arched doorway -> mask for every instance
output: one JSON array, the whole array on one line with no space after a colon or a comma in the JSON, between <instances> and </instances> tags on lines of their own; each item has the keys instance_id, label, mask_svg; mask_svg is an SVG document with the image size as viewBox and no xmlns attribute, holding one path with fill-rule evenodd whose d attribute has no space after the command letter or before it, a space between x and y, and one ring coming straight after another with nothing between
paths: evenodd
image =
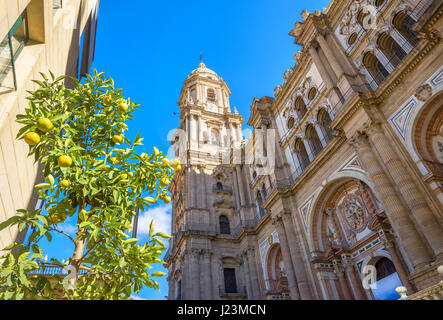
<instances>
[{"instance_id":1,"label":"arched doorway","mask_svg":"<svg viewBox=\"0 0 443 320\"><path fill-rule=\"evenodd\" d=\"M371 294L370 287L366 286L365 280L366 272L363 267L367 265L367 261L375 256L385 256L389 262L382 260L377 266L381 278L377 284L380 289L384 288L391 294L396 294L392 285L401 286L397 272L391 272L397 268L392 268L391 253L395 254L396 262L395 266L404 264L403 258L396 248L390 247L385 247L385 237L388 233L392 242L396 244L395 235L384 212L384 209L369 185L361 180L349 177L343 177L329 182L315 200L310 228L312 236L312 263L318 274L318 278L324 299L352 299L359 300L386 297L387 294ZM379 260L372 262L373 266ZM404 273L404 268L400 270Z\"/></svg>"},{"instance_id":2,"label":"arched doorway","mask_svg":"<svg viewBox=\"0 0 443 320\"><path fill-rule=\"evenodd\" d=\"M279 244L274 244L274 246L270 248L267 258L267 290L266 294L269 299L285 299L289 298L289 292L288 281L283 260L281 249Z\"/></svg>"},{"instance_id":3,"label":"arched doorway","mask_svg":"<svg viewBox=\"0 0 443 320\"><path fill-rule=\"evenodd\" d=\"M403 285L400 279L396 269L392 261L386 257L377 257L376 261L373 265L375 269L376 275L376 282L373 284L371 284L371 291L373 296L375 300L398 300L399 296L395 291L396 288Z\"/></svg>"}]
</instances>

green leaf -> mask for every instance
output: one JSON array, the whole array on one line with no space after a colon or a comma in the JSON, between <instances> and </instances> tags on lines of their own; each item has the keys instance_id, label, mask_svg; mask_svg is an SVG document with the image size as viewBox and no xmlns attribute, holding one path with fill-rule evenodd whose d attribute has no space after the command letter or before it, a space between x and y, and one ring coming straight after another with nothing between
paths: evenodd
<instances>
[{"instance_id":1,"label":"green leaf","mask_svg":"<svg viewBox=\"0 0 443 320\"><path fill-rule=\"evenodd\" d=\"M22 218L18 216L14 216L1 223L0 224L0 231L13 224L14 224Z\"/></svg>"},{"instance_id":2,"label":"green leaf","mask_svg":"<svg viewBox=\"0 0 443 320\"><path fill-rule=\"evenodd\" d=\"M173 237L162 232L159 232L155 234L154 237L157 236L164 238L171 238Z\"/></svg>"},{"instance_id":3,"label":"green leaf","mask_svg":"<svg viewBox=\"0 0 443 320\"><path fill-rule=\"evenodd\" d=\"M140 239L135 238L132 238L124 240L124 242L130 244L135 243Z\"/></svg>"},{"instance_id":4,"label":"green leaf","mask_svg":"<svg viewBox=\"0 0 443 320\"><path fill-rule=\"evenodd\" d=\"M41 183L34 186L36 187L34 188L39 189L46 190L50 188L51 186L51 184L47 183Z\"/></svg>"},{"instance_id":5,"label":"green leaf","mask_svg":"<svg viewBox=\"0 0 443 320\"><path fill-rule=\"evenodd\" d=\"M150 224L149 231L149 237L151 237L154 231L154 220L152 219Z\"/></svg>"},{"instance_id":6,"label":"green leaf","mask_svg":"<svg viewBox=\"0 0 443 320\"><path fill-rule=\"evenodd\" d=\"M157 271L151 274L152 277L160 277L166 275L166 274L165 272Z\"/></svg>"}]
</instances>

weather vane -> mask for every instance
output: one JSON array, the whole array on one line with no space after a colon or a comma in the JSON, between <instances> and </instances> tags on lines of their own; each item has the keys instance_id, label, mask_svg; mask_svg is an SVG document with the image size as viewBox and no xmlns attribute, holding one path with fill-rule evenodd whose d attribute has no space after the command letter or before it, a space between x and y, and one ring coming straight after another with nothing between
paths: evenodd
<instances>
[{"instance_id":1,"label":"weather vane","mask_svg":"<svg viewBox=\"0 0 443 320\"><path fill-rule=\"evenodd\" d=\"M202 62L203 56L201 52L200 55L200 62Z\"/></svg>"}]
</instances>

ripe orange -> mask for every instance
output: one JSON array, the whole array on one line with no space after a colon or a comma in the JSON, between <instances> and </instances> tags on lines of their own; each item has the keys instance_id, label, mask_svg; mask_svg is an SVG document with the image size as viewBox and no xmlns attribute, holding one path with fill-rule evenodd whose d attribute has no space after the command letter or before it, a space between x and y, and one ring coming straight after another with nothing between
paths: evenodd
<instances>
[{"instance_id":1,"label":"ripe orange","mask_svg":"<svg viewBox=\"0 0 443 320\"><path fill-rule=\"evenodd\" d=\"M70 183L69 180L63 179L60 183L61 186L66 188L69 187Z\"/></svg>"},{"instance_id":2,"label":"ripe orange","mask_svg":"<svg viewBox=\"0 0 443 320\"><path fill-rule=\"evenodd\" d=\"M28 132L24 137L25 142L29 145L33 146L37 145L40 141L40 137L37 133L33 132Z\"/></svg>"},{"instance_id":3,"label":"ripe orange","mask_svg":"<svg viewBox=\"0 0 443 320\"><path fill-rule=\"evenodd\" d=\"M72 164L72 158L67 155L63 155L58 158L58 165L61 167L70 167Z\"/></svg>"},{"instance_id":4,"label":"ripe orange","mask_svg":"<svg viewBox=\"0 0 443 320\"><path fill-rule=\"evenodd\" d=\"M122 142L123 140L123 136L121 135L115 135L112 137L112 141L115 143L119 143L118 144Z\"/></svg>"},{"instance_id":5,"label":"ripe orange","mask_svg":"<svg viewBox=\"0 0 443 320\"><path fill-rule=\"evenodd\" d=\"M53 128L53 125L49 118L40 118L37 122L37 127L40 131L44 132L48 132L49 131Z\"/></svg>"},{"instance_id":6,"label":"ripe orange","mask_svg":"<svg viewBox=\"0 0 443 320\"><path fill-rule=\"evenodd\" d=\"M165 158L161 160L161 162L164 166L168 166L169 164L169 163L168 159Z\"/></svg>"},{"instance_id":7,"label":"ripe orange","mask_svg":"<svg viewBox=\"0 0 443 320\"><path fill-rule=\"evenodd\" d=\"M128 105L124 102L123 102L119 104L119 109L125 111L128 109Z\"/></svg>"},{"instance_id":8,"label":"ripe orange","mask_svg":"<svg viewBox=\"0 0 443 320\"><path fill-rule=\"evenodd\" d=\"M161 199L165 202L164 203L168 204L171 200L172 199L168 196L165 196L164 199Z\"/></svg>"},{"instance_id":9,"label":"ripe orange","mask_svg":"<svg viewBox=\"0 0 443 320\"><path fill-rule=\"evenodd\" d=\"M169 185L170 182L169 179L165 178L162 178L160 181L160 185L161 187L165 187Z\"/></svg>"},{"instance_id":10,"label":"ripe orange","mask_svg":"<svg viewBox=\"0 0 443 320\"><path fill-rule=\"evenodd\" d=\"M109 104L113 101L112 100L109 96L105 96L103 99L103 100L105 104Z\"/></svg>"}]
</instances>

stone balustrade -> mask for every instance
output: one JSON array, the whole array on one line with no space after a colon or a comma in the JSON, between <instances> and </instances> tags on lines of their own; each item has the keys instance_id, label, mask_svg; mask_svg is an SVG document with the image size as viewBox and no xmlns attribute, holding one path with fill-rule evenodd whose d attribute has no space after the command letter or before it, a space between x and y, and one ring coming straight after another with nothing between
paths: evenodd
<instances>
[{"instance_id":1,"label":"stone balustrade","mask_svg":"<svg viewBox=\"0 0 443 320\"><path fill-rule=\"evenodd\" d=\"M412 295L407 296L407 292L406 288L401 286L396 288L396 292L402 297L398 300L443 300L443 280L442 280L437 284L422 290ZM438 274L443 278L443 264L437 268Z\"/></svg>"}]
</instances>

